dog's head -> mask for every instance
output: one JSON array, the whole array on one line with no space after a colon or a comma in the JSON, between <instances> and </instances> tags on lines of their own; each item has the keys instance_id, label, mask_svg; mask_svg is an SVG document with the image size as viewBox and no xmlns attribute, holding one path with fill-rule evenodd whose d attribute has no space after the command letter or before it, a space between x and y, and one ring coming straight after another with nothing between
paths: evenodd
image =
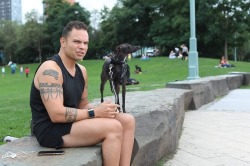
<instances>
[{"instance_id":1,"label":"dog's head","mask_svg":"<svg viewBox=\"0 0 250 166\"><path fill-rule=\"evenodd\" d=\"M118 54L120 53L125 54L130 54L139 50L140 48L140 46L133 46L127 43L123 43L125 44L122 44L116 47L116 49L115 53Z\"/></svg>"},{"instance_id":2,"label":"dog's head","mask_svg":"<svg viewBox=\"0 0 250 166\"><path fill-rule=\"evenodd\" d=\"M135 52L140 49L140 46L133 46L127 43L123 43L125 44L122 44L116 47L116 49L111 59L112 62L115 63L120 63L125 61L129 53L130 54L134 52Z\"/></svg>"}]
</instances>

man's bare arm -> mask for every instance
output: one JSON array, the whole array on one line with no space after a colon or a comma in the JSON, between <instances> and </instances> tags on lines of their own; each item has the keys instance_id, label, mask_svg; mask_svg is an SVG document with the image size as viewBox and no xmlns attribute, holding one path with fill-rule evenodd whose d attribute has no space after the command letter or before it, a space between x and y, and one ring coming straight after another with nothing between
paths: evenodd
<instances>
[{"instance_id":1,"label":"man's bare arm","mask_svg":"<svg viewBox=\"0 0 250 166\"><path fill-rule=\"evenodd\" d=\"M56 71L52 69L48 69L50 70L45 70L43 73L43 75L46 75L54 77L57 81L58 79L58 75L60 74Z\"/></svg>"},{"instance_id":2,"label":"man's bare arm","mask_svg":"<svg viewBox=\"0 0 250 166\"><path fill-rule=\"evenodd\" d=\"M73 108L66 107L65 120L68 122L75 122L77 117L77 111L78 113L77 109Z\"/></svg>"},{"instance_id":3,"label":"man's bare arm","mask_svg":"<svg viewBox=\"0 0 250 166\"><path fill-rule=\"evenodd\" d=\"M43 99L45 102L51 99L54 100L58 99L56 98L61 98L62 100L63 92L62 85L55 83L50 83L52 84L46 83L39 83L40 94Z\"/></svg>"}]
</instances>

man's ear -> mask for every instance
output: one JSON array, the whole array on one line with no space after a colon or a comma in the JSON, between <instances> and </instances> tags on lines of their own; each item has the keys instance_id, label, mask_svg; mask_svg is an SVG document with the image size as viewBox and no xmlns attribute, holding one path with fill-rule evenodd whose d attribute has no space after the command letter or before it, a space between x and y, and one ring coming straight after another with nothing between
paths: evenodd
<instances>
[{"instance_id":1,"label":"man's ear","mask_svg":"<svg viewBox=\"0 0 250 166\"><path fill-rule=\"evenodd\" d=\"M61 47L65 48L66 41L65 38L61 37L60 40Z\"/></svg>"}]
</instances>

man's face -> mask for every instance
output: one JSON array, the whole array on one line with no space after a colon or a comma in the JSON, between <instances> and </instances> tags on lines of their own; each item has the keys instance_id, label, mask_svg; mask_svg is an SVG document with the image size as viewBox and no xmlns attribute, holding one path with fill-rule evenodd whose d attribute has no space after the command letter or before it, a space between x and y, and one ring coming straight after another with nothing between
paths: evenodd
<instances>
[{"instance_id":1,"label":"man's face","mask_svg":"<svg viewBox=\"0 0 250 166\"><path fill-rule=\"evenodd\" d=\"M82 60L86 54L88 49L89 38L88 33L86 30L81 30L73 29L68 35L66 38L61 38L61 46L64 51L64 53L67 57L72 59L75 61Z\"/></svg>"}]
</instances>

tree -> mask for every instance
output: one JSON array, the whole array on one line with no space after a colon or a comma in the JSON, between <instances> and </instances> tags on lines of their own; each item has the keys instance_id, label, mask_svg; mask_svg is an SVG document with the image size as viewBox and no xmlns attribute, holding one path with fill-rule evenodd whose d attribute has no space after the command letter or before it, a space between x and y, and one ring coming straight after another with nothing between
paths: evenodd
<instances>
[{"instance_id":1,"label":"tree","mask_svg":"<svg viewBox=\"0 0 250 166\"><path fill-rule=\"evenodd\" d=\"M4 46L4 21L0 21L0 50L3 50Z\"/></svg>"},{"instance_id":2,"label":"tree","mask_svg":"<svg viewBox=\"0 0 250 166\"><path fill-rule=\"evenodd\" d=\"M70 21L75 20L79 20L83 21L86 25L90 24L89 18L90 16L90 12L86 10L79 5L79 3L75 3L71 6L69 3L62 0L44 0L43 3L46 4L45 13L46 18L45 21L46 33L51 35L49 39L48 37L48 41L54 49L50 51L56 54L59 50L60 45L59 40L60 36L61 38L62 27L63 27Z\"/></svg>"},{"instance_id":3,"label":"tree","mask_svg":"<svg viewBox=\"0 0 250 166\"><path fill-rule=\"evenodd\" d=\"M182 43L186 43L188 46L188 43L190 35L189 12L189 1L183 1L173 0L169 1L167 0L159 1L159 0L152 3L153 10L152 11L152 18L153 22L150 29L150 32L153 37L153 41L163 50L163 53L168 54L167 50L171 50L175 47L179 47ZM148 0L148 4L149 2L153 0Z\"/></svg>"},{"instance_id":4,"label":"tree","mask_svg":"<svg viewBox=\"0 0 250 166\"><path fill-rule=\"evenodd\" d=\"M218 0L204 0L202 1L196 1L196 33L199 56L202 56L218 58L223 54L223 47L221 44L224 40L222 35L220 34L222 33L219 20L215 19L221 14L217 12L215 12L214 7Z\"/></svg>"},{"instance_id":5,"label":"tree","mask_svg":"<svg viewBox=\"0 0 250 166\"><path fill-rule=\"evenodd\" d=\"M150 29L153 21L151 16L153 9L150 3L147 3L147 1L141 0L133 0L135 1L128 0L124 0L123 3L125 14L126 15L121 15L123 19L120 21L126 21L125 24L127 22L125 29L127 33L124 39L128 41L131 41L131 43L138 45L138 44L142 46L151 47L155 45L153 41L153 37L150 32ZM118 24L122 27L119 29L124 30L122 29L124 25ZM131 35L132 36L134 37L132 39Z\"/></svg>"},{"instance_id":6,"label":"tree","mask_svg":"<svg viewBox=\"0 0 250 166\"><path fill-rule=\"evenodd\" d=\"M4 21L0 21L0 66L4 64L4 57L3 53L4 45L4 39L3 36L4 38L3 29L3 25L2 27L3 23L2 22Z\"/></svg>"},{"instance_id":7,"label":"tree","mask_svg":"<svg viewBox=\"0 0 250 166\"><path fill-rule=\"evenodd\" d=\"M42 54L43 42L45 38L44 29L44 27L42 23L39 23L39 20L41 20L37 11L33 10L31 12L26 14L26 20L27 20L24 26L22 26L20 33L18 36L18 41L19 45L18 50L21 54L19 55L23 57L23 58L28 56L30 55L25 54L25 49L29 49L31 48L35 50L38 54L38 57L40 64L42 60ZM37 58L32 56L34 56L34 54L29 56L34 57L31 59L35 59ZM25 59L27 62L29 58L25 58ZM33 52L28 51L31 53Z\"/></svg>"},{"instance_id":8,"label":"tree","mask_svg":"<svg viewBox=\"0 0 250 166\"><path fill-rule=\"evenodd\" d=\"M235 45L236 42L241 45L248 39L246 37L241 35L242 33L243 35L245 31L249 31L250 29L250 24L249 26L250 20L249 15L250 1L248 0L230 0L232 1L226 0L219 0L214 6L214 11L218 13L216 18L215 18L219 23L220 29L221 27L221 35L223 36L224 40L224 54L227 58L228 56L228 45ZM236 38L240 39L242 40L236 40L238 39Z\"/></svg>"},{"instance_id":9,"label":"tree","mask_svg":"<svg viewBox=\"0 0 250 166\"><path fill-rule=\"evenodd\" d=\"M89 32L90 40L88 53L86 59L99 58L113 51L118 44L125 43L130 43L133 45L139 45L143 47L159 47L163 55L168 54L174 47L178 47L183 43L188 44L190 36L190 17L189 13L190 7L189 1L169 0L118 0L115 6L111 9L105 7L99 12L94 10L91 14L95 16L91 25L90 22L90 12L81 7L78 3L71 5L63 0L42 0L46 5L44 19L40 19L36 10L26 14L27 21L24 25L20 25L15 22L5 21L0 21L0 50L4 52L6 60L14 60L22 63L40 61L58 52L60 46L59 39L61 36L62 29L69 21L76 20L80 20L86 23L89 27ZM250 28L250 0L204 0L202 1L196 1L196 33L199 56L215 58L218 58L224 54L230 58L234 53L237 47L237 56L239 60L250 60L249 46ZM101 22L98 28L96 21L100 18Z\"/></svg>"},{"instance_id":10,"label":"tree","mask_svg":"<svg viewBox=\"0 0 250 166\"><path fill-rule=\"evenodd\" d=\"M16 39L16 33L19 26L17 22L7 21L3 21L1 24L2 37L3 45L2 44L3 51L7 59L11 61L17 61L17 60L14 54L14 50L16 49L17 44L14 39Z\"/></svg>"},{"instance_id":11,"label":"tree","mask_svg":"<svg viewBox=\"0 0 250 166\"><path fill-rule=\"evenodd\" d=\"M101 12L102 20L100 25L101 29L101 45L104 46L108 51L113 49L118 45L122 43L130 43L134 45L147 46L155 46L149 32L152 21L150 17L150 10L151 10L149 6L144 4L143 0L133 0L135 1L127 0L120 0L109 12L107 8L104 8Z\"/></svg>"}]
</instances>

